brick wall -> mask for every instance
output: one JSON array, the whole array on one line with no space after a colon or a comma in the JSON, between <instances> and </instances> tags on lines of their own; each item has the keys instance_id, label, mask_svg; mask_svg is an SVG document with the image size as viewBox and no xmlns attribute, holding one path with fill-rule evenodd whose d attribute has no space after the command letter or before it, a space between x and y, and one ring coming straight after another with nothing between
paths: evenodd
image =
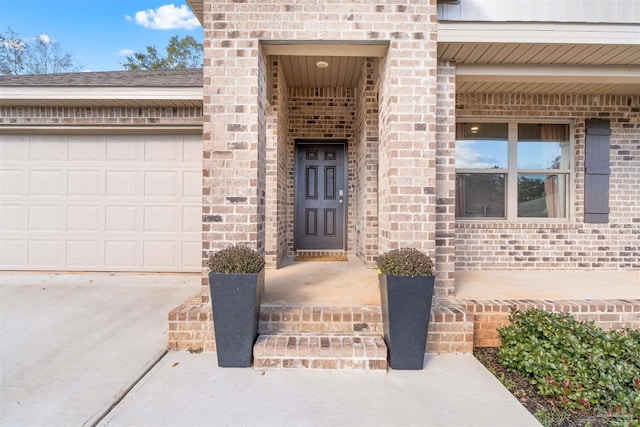
<instances>
[{"instance_id":1,"label":"brick wall","mask_svg":"<svg viewBox=\"0 0 640 427\"><path fill-rule=\"evenodd\" d=\"M356 127L355 146L355 176L354 189L355 209L354 216L355 226L355 244L353 249L359 258L370 264L378 254L378 210L377 201L378 193L377 189L378 173L377 163L378 157L378 98L375 89L374 72L375 62L374 58L367 58L356 90L357 105L355 123Z\"/></svg>"},{"instance_id":2,"label":"brick wall","mask_svg":"<svg viewBox=\"0 0 640 427\"><path fill-rule=\"evenodd\" d=\"M456 239L455 224L455 86L455 67L448 63L438 63L437 85L438 91L436 117L437 141L436 156L436 222L436 242L435 259L436 281L436 295L441 297L452 296L454 292L454 279L456 255L455 250Z\"/></svg>"},{"instance_id":3,"label":"brick wall","mask_svg":"<svg viewBox=\"0 0 640 427\"><path fill-rule=\"evenodd\" d=\"M436 28L436 0L406 2L402 4L367 1L357 3L334 1L318 3L314 0L304 0L286 4L249 1L222 0L205 2L203 9L205 38L204 96L204 168L207 173L203 185L203 215L207 220L203 225L203 262L209 251L232 243L247 242L260 249L264 243L260 241L261 204L262 176L266 177L258 150L262 149L263 107L265 65L260 53L260 40L307 40L380 41L389 43L388 55L381 61L380 112L383 122L380 126L381 146L381 169L385 171L379 183L382 190L380 204L383 208L379 225L383 249L404 246L412 246L433 252L435 236L435 140L436 40L432 37ZM317 103L323 102L323 94L316 95L317 89L289 88L289 141L305 134L297 131L296 103L304 96ZM349 183L355 180L354 144L350 144ZM351 141L354 135L355 98L351 93L350 99ZM355 244L353 213L349 221L349 246ZM291 251L293 226L288 224L288 244ZM264 129L267 133L275 121L265 119ZM290 197L288 218L293 219L293 201ZM272 263L277 251L272 244L269 248ZM349 212L354 212L353 197L349 201ZM302 94L301 90L312 90L314 95ZM309 137L318 137L317 130ZM273 196L273 189L266 196Z\"/></svg>"},{"instance_id":4,"label":"brick wall","mask_svg":"<svg viewBox=\"0 0 640 427\"><path fill-rule=\"evenodd\" d=\"M391 42L387 56L380 61L379 108L379 248L381 252L404 246L415 247L433 255L435 247L435 194L436 178L435 174L436 126L435 114L436 106L436 42L434 36L436 32L436 2L432 1L408 6L395 5L396 10L406 9L407 13L390 15L398 24L391 36ZM379 6L384 11L386 6Z\"/></svg>"},{"instance_id":5,"label":"brick wall","mask_svg":"<svg viewBox=\"0 0 640 427\"><path fill-rule=\"evenodd\" d=\"M251 6L228 1L204 6L204 46L203 94L204 114L203 134L203 267L210 251L238 243L247 244L260 252L264 252L264 209L266 161L266 63L260 52L258 39L250 35L249 27L241 29L245 24L255 24L236 9ZM203 285L208 281L203 276Z\"/></svg>"},{"instance_id":6,"label":"brick wall","mask_svg":"<svg viewBox=\"0 0 640 427\"><path fill-rule=\"evenodd\" d=\"M640 187L638 180L640 173L640 96L573 95L487 94L457 94L456 113L458 117L549 118L574 122L575 147L574 166L575 172L574 205L575 219L569 222L545 223L512 223L493 221L458 222L456 226L456 268L462 270L523 269L640 269ZM584 162L585 120L589 118L603 118L611 121L610 180L610 220L608 224L584 224Z\"/></svg>"},{"instance_id":7,"label":"brick wall","mask_svg":"<svg viewBox=\"0 0 640 427\"><path fill-rule=\"evenodd\" d=\"M457 300L473 314L474 320L474 347L496 347L502 345L497 329L509 324L509 315L512 308L516 307L523 311L534 308L557 313L570 313L577 321L594 321L595 325L605 330L618 330L626 328L635 329L640 328L640 300L582 300L532 301L509 300L497 301L469 301Z\"/></svg>"},{"instance_id":8,"label":"brick wall","mask_svg":"<svg viewBox=\"0 0 640 427\"><path fill-rule=\"evenodd\" d=\"M5 125L110 125L147 125L151 126L166 125L202 125L202 108L174 107L137 107L133 108L115 107L0 107L0 124Z\"/></svg>"},{"instance_id":9,"label":"brick wall","mask_svg":"<svg viewBox=\"0 0 640 427\"><path fill-rule=\"evenodd\" d=\"M281 64L277 58L272 58L269 71L271 74L272 90L268 114L267 135L266 194L266 249L265 253L267 265L271 267L278 267L280 262L288 252L288 235L290 200L289 187L289 163L293 160L289 158L288 141L289 117L288 100L288 90Z\"/></svg>"}]
</instances>

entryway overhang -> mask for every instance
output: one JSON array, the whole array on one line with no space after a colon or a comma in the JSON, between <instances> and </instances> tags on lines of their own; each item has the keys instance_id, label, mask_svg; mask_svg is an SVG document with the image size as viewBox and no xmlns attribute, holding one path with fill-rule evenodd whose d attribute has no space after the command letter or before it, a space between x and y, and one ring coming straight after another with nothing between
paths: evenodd
<instances>
[{"instance_id":1,"label":"entryway overhang","mask_svg":"<svg viewBox=\"0 0 640 427\"><path fill-rule=\"evenodd\" d=\"M289 40L285 41L263 40L261 44L262 52L267 56L279 56L283 69L289 87L333 87L352 88L356 86L366 57L378 58L386 55L390 42L370 41L355 42L331 41ZM319 68L318 62L326 62L326 68ZM377 67L376 65L374 77L377 81Z\"/></svg>"}]
</instances>

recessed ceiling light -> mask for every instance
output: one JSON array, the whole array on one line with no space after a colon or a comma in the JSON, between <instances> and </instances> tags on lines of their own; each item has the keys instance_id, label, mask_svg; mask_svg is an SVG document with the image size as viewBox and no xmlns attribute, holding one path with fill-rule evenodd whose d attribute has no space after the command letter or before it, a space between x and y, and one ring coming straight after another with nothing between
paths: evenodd
<instances>
[{"instance_id":1,"label":"recessed ceiling light","mask_svg":"<svg viewBox=\"0 0 640 427\"><path fill-rule=\"evenodd\" d=\"M316 66L321 69L324 69L328 67L329 65L329 63L321 60L316 62Z\"/></svg>"}]
</instances>

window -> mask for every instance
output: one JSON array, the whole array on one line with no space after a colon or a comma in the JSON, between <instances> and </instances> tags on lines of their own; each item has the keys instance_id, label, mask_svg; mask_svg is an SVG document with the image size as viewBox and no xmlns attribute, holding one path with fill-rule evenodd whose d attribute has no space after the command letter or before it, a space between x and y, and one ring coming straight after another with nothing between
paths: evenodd
<instances>
[{"instance_id":1,"label":"window","mask_svg":"<svg viewBox=\"0 0 640 427\"><path fill-rule=\"evenodd\" d=\"M570 141L570 129L568 124L504 122L500 123L478 122L457 123L456 130L456 218L467 219L502 219L511 220L531 218L566 219L568 215L569 192L572 169L572 151Z\"/></svg>"}]
</instances>

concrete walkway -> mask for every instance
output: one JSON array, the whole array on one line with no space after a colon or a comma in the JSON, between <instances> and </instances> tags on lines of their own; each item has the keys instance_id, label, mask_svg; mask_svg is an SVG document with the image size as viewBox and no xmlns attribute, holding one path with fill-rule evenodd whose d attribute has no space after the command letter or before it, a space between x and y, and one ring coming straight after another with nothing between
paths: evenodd
<instances>
[{"instance_id":1,"label":"concrete walkway","mask_svg":"<svg viewBox=\"0 0 640 427\"><path fill-rule=\"evenodd\" d=\"M206 426L210 425L347 426L351 425L386 426L535 426L539 424L472 355L428 355L424 371L356 372L320 371L255 371L251 369L223 369L217 367L215 353L195 354L172 352L165 355L168 311L200 290L199 275L35 274L1 274L0 355L0 417L2 426L71 426L92 425L104 414L101 425L120 426ZM108 409L141 377L139 382L113 410Z\"/></svg>"},{"instance_id":2,"label":"concrete walkway","mask_svg":"<svg viewBox=\"0 0 640 427\"><path fill-rule=\"evenodd\" d=\"M100 424L106 426L208 426L495 426L539 426L538 421L471 355L427 355L424 371L355 372L343 371L260 371L249 369L217 368L215 353L191 354L183 352L173 352L168 354Z\"/></svg>"}]
</instances>

